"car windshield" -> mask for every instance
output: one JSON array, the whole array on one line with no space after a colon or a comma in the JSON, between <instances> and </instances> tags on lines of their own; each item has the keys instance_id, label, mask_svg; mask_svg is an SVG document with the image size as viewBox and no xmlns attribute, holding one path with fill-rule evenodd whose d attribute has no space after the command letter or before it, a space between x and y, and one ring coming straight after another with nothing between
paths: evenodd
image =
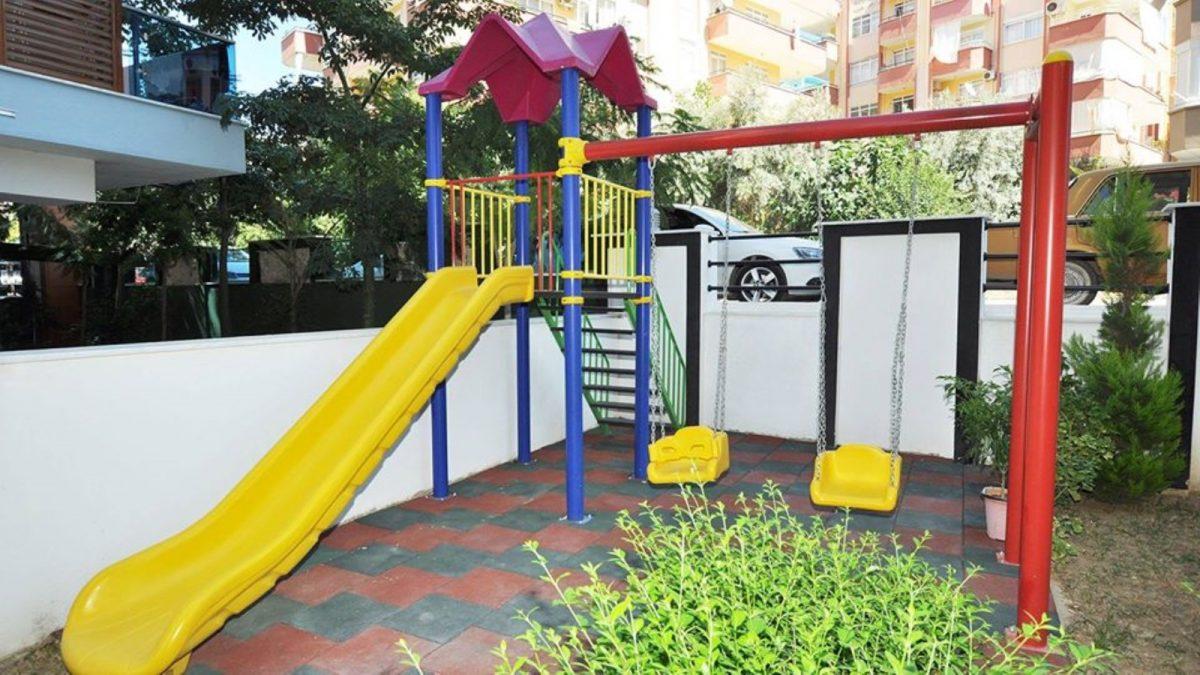
<instances>
[{"instance_id":1,"label":"car windshield","mask_svg":"<svg viewBox=\"0 0 1200 675\"><path fill-rule=\"evenodd\" d=\"M689 206L688 208L705 219L705 220L723 230L728 219L728 228L731 233L754 234L760 233L757 229L733 216L727 216L724 212L704 206Z\"/></svg>"}]
</instances>

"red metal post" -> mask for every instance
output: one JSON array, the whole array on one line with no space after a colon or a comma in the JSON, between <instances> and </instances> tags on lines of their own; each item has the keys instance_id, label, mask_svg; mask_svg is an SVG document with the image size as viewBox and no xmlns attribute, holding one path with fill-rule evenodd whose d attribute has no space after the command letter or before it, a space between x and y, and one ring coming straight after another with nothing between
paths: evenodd
<instances>
[{"instance_id":1,"label":"red metal post","mask_svg":"<svg viewBox=\"0 0 1200 675\"><path fill-rule=\"evenodd\" d=\"M1012 377L1011 425L1009 463L1007 482L1008 495L1005 545L1002 556L1003 563L1020 564L1021 519L1024 490L1024 459L1027 379L1028 373L1029 297L1032 280L1033 234L1034 230L1033 211L1036 199L1036 185L1038 180L1036 126L1027 129L1023 151L1022 185L1018 253L1017 290Z\"/></svg>"},{"instance_id":2,"label":"red metal post","mask_svg":"<svg viewBox=\"0 0 1200 675\"><path fill-rule=\"evenodd\" d=\"M1038 118L1038 182L1035 207L1028 347L1029 372L1026 396L1026 430L1025 434L1021 556L1018 595L1018 623L1025 624L1037 622L1048 612L1061 356L1067 197L1071 115L1073 62L1067 52L1055 52L1047 56L1042 67L1042 86ZM1031 646L1044 645L1045 634L1037 635Z\"/></svg>"},{"instance_id":3,"label":"red metal post","mask_svg":"<svg viewBox=\"0 0 1200 675\"><path fill-rule=\"evenodd\" d=\"M1033 107L1030 101L1014 102L863 117L663 135L640 138L590 142L585 145L585 156L588 161L593 161L675 153L839 140L855 138L910 135L910 134L1023 125L1030 121Z\"/></svg>"}]
</instances>

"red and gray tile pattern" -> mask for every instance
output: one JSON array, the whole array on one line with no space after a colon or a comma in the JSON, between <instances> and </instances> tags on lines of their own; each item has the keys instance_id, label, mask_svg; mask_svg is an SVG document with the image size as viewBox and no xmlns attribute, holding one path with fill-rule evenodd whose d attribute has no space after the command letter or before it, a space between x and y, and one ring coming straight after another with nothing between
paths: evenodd
<instances>
[{"instance_id":1,"label":"red and gray tile pattern","mask_svg":"<svg viewBox=\"0 0 1200 675\"><path fill-rule=\"evenodd\" d=\"M332 673L365 674L402 672L394 643L403 638L421 657L424 671L439 673L490 673L497 659L491 652L505 639L512 650L521 648L512 638L526 629L517 613L530 610L543 623L566 622L565 610L553 605L554 594L521 544L534 538L555 571L576 570L586 561L603 562L611 549L623 543L614 525L616 514L646 501L668 508L675 500L674 490L651 487L628 479L632 441L628 435L589 435L587 439L587 504L593 519L584 525L563 524L563 451L560 444L537 451L533 465L504 464L454 485L455 498L442 502L419 498L366 516L328 532L303 564L265 597L233 620L194 652L189 673ZM954 462L913 457L905 461L906 476L900 506L893 515L820 513L828 521L847 518L850 529L915 537L930 533L922 556L956 577L972 565L982 568L968 584L975 593L995 600L995 626L1004 627L1015 620L1016 569L996 563L997 544L986 537L980 498L983 476ZM812 464L811 445L752 435L735 435L732 441L732 469L709 493L730 502L739 492L754 493L769 479L781 485L794 512L817 515L807 497Z\"/></svg>"}]
</instances>

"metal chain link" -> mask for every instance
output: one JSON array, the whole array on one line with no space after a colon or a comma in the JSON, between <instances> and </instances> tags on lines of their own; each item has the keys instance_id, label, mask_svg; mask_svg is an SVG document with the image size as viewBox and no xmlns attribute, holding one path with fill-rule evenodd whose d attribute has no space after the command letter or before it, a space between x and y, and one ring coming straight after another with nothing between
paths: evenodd
<instances>
[{"instance_id":1,"label":"metal chain link","mask_svg":"<svg viewBox=\"0 0 1200 675\"><path fill-rule=\"evenodd\" d=\"M651 277L650 294L652 299L650 307L650 362L651 366L650 389L650 443L654 442L666 435L664 417L666 416L663 395L658 383L662 367L661 360L661 345L663 326L660 325L658 301L656 290L657 276L657 249L653 224L657 214L654 195L655 188L654 169L656 160L652 157L649 163L650 183L650 227L651 263L648 273Z\"/></svg>"},{"instance_id":2,"label":"metal chain link","mask_svg":"<svg viewBox=\"0 0 1200 675\"><path fill-rule=\"evenodd\" d=\"M730 213L732 208L733 176L733 154L731 149L726 156L725 228L722 241L722 264L719 268L723 276L718 353L718 367L716 389L714 400L714 427L718 430L725 431L726 415L726 388L727 372L729 281L731 277L729 266Z\"/></svg>"},{"instance_id":3,"label":"metal chain link","mask_svg":"<svg viewBox=\"0 0 1200 675\"><path fill-rule=\"evenodd\" d=\"M816 444L817 460L814 464L814 479L819 480L821 476L821 466L820 455L827 450L826 405L826 313L827 299L825 279L825 260L822 252L822 260L819 270L819 329L818 350L817 435ZM816 184L816 218L815 225L819 242L824 252L824 233L823 194L825 169L825 153L821 152L816 155L817 172L818 180ZM815 148L819 151L821 147L819 143Z\"/></svg>"},{"instance_id":4,"label":"metal chain link","mask_svg":"<svg viewBox=\"0 0 1200 675\"><path fill-rule=\"evenodd\" d=\"M909 199L909 214L906 237L906 243L900 307L898 315L894 341L891 373L889 447L891 454L890 482L892 486L896 485L903 405L909 288L917 205L917 195L920 165L920 137L915 135L911 145L913 160Z\"/></svg>"}]
</instances>

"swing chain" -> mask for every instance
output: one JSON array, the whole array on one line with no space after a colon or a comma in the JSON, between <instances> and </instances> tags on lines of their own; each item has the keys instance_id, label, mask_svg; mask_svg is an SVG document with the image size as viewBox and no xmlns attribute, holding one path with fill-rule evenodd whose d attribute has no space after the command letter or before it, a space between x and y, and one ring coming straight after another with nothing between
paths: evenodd
<instances>
[{"instance_id":1,"label":"swing chain","mask_svg":"<svg viewBox=\"0 0 1200 675\"><path fill-rule=\"evenodd\" d=\"M818 400L816 449L817 460L814 464L814 479L819 481L821 477L821 465L820 456L827 450L826 405L825 391L826 387L826 308L827 302L824 254L819 269L819 295L818 383L817 402ZM816 218L815 225L819 243L824 252L824 221L822 193L824 184L825 164L825 154L818 143L815 148L819 152L814 156L819 179L816 184Z\"/></svg>"},{"instance_id":2,"label":"swing chain","mask_svg":"<svg viewBox=\"0 0 1200 675\"><path fill-rule=\"evenodd\" d=\"M650 389L650 442L652 443L665 436L665 403L658 382L658 376L661 370L661 333L663 329L659 315L662 310L658 305L659 298L655 288L657 264L657 250L653 223L657 215L654 194L655 184L654 171L656 159L652 157L649 163L650 185L650 251L651 255L650 268L647 273L651 278L650 291L652 302L650 309L650 362L651 366Z\"/></svg>"},{"instance_id":3,"label":"swing chain","mask_svg":"<svg viewBox=\"0 0 1200 675\"><path fill-rule=\"evenodd\" d=\"M919 181L921 140L919 136L914 136L912 142L913 163L909 197L909 214L906 237L904 267L901 292L901 299L893 346L893 357L891 373L889 447L891 454L890 485L896 486L903 405L903 400L910 277L917 208L917 190Z\"/></svg>"},{"instance_id":4,"label":"swing chain","mask_svg":"<svg viewBox=\"0 0 1200 675\"><path fill-rule=\"evenodd\" d=\"M724 277L721 304L717 380L714 401L714 427L724 432L726 423L726 392L727 370L728 330L729 281L731 277L729 269L730 214L732 207L733 177L733 153L730 149L726 155L725 190L725 226L722 241L722 264L719 268Z\"/></svg>"}]
</instances>

